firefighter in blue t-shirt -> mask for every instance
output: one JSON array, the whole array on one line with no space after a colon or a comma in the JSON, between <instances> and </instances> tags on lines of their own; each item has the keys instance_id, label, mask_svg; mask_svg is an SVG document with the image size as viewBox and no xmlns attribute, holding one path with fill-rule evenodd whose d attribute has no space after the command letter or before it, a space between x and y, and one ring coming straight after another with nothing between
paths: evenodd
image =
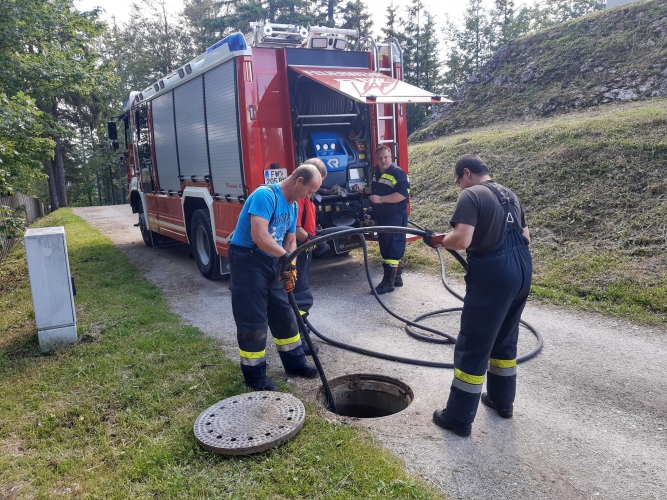
<instances>
[{"instance_id":1,"label":"firefighter in blue t-shirt","mask_svg":"<svg viewBox=\"0 0 667 500\"><path fill-rule=\"evenodd\" d=\"M392 156L391 149L385 145L380 145L376 150L375 158L377 166L374 170L374 178L371 188L355 187L358 193L368 193L369 188L372 193L369 199L373 205L372 210L374 219L379 226L394 226L407 227L407 209L410 187L407 175L401 168L392 163ZM383 259L384 278L375 288L378 294L382 294L394 291L394 287L403 286L402 275L402 259L406 246L406 233L379 233L378 238L381 255Z\"/></svg>"},{"instance_id":2,"label":"firefighter in blue t-shirt","mask_svg":"<svg viewBox=\"0 0 667 500\"><path fill-rule=\"evenodd\" d=\"M237 328L237 338L240 350L241 367L246 385L256 390L277 390L277 386L266 374L266 351L267 327L270 329L285 370L288 374L309 377L317 376L316 366L307 362L303 350L296 320L285 290L293 291L296 272L288 271L279 276L281 259L296 249L297 201L313 195L321 186L321 178L317 168L311 165L301 165L281 184L260 187L251 194L244 204L229 249L232 303L232 309Z\"/></svg>"}]
</instances>

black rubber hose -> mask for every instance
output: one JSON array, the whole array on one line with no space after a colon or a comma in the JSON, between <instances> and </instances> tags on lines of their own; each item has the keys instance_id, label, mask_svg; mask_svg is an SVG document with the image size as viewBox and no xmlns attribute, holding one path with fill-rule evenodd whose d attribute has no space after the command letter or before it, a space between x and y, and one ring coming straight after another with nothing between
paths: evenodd
<instances>
[{"instance_id":1,"label":"black rubber hose","mask_svg":"<svg viewBox=\"0 0 667 500\"><path fill-rule=\"evenodd\" d=\"M350 228L346 229L330 228L321 232L322 236L319 236L300 246L285 259L286 263L293 261L297 256L313 246L336 237L358 235L362 243L365 267L367 279L372 292L378 302L390 315L406 324L406 332L413 337L423 341L441 344L455 343L456 338L441 331L419 324L418 321L435 315L461 311L461 307L437 310L419 316L411 321L396 314L387 307L377 293L372 282L368 257L368 251L364 233L400 233L411 234L424 237L426 233L422 228L412 229L404 227L386 226L373 226L364 228ZM305 319L305 323L316 336L334 346L364 355L397 362L422 366L441 368L454 368L453 363L435 362L411 358L407 358L365 349L328 338L315 329L309 321ZM537 345L535 349L526 355L517 358L517 363L521 363L533 358L540 352L543 346L543 339L540 333L531 325L523 320L519 322L533 333L537 340ZM463 302L463 298L447 285L445 278L445 266L441 251L436 249L441 263L441 278L444 286L453 295ZM441 339L418 334L411 330L412 326L445 338ZM458 252L447 250L460 262L463 267L467 269L467 263ZM420 227L413 222L409 221L413 226ZM297 314L301 317L297 308Z\"/></svg>"},{"instance_id":2,"label":"black rubber hose","mask_svg":"<svg viewBox=\"0 0 667 500\"><path fill-rule=\"evenodd\" d=\"M336 404L322 366L307 329L293 293L291 290L288 294L288 298L296 317L300 332L303 332L302 338L305 340L310 350L311 354L324 388L329 404L329 408L333 413L338 414Z\"/></svg>"}]
</instances>

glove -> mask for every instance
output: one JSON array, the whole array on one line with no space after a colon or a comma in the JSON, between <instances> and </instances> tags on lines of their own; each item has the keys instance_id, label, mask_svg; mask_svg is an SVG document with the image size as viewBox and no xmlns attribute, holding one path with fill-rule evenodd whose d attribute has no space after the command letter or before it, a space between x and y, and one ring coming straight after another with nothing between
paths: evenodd
<instances>
[{"instance_id":1,"label":"glove","mask_svg":"<svg viewBox=\"0 0 667 500\"><path fill-rule=\"evenodd\" d=\"M295 266L290 263L285 267L281 273L280 280L283 284L283 286L288 293L293 292L296 284L297 275L297 271ZM279 259L282 268L283 262L284 264L286 254Z\"/></svg>"},{"instance_id":2,"label":"glove","mask_svg":"<svg viewBox=\"0 0 667 500\"><path fill-rule=\"evenodd\" d=\"M440 235L435 235L435 232L433 230L426 228L426 234L423 238L424 243L430 247L434 249L442 245L442 242L445 236L444 234Z\"/></svg>"}]
</instances>

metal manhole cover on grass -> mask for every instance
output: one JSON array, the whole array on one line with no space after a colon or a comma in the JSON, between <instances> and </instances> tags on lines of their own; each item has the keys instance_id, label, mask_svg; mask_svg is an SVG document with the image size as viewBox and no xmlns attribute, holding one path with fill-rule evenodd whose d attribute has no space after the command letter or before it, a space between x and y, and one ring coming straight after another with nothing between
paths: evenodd
<instances>
[{"instance_id":1,"label":"metal manhole cover on grass","mask_svg":"<svg viewBox=\"0 0 667 500\"><path fill-rule=\"evenodd\" d=\"M299 432L303 425L305 417L305 408L300 400L290 394L268 391L259 391L235 396L216 403L200 414L194 424L194 433L197 440L202 447L214 453L226 455L246 455L265 451L287 441Z\"/></svg>"}]
</instances>

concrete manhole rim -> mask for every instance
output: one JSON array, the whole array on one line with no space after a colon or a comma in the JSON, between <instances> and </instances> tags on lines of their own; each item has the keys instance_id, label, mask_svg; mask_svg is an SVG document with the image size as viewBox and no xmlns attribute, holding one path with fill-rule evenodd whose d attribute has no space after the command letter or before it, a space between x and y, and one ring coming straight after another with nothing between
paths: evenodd
<instances>
[{"instance_id":1,"label":"concrete manhole rim","mask_svg":"<svg viewBox=\"0 0 667 500\"><path fill-rule=\"evenodd\" d=\"M316 395L317 402L322 406L322 410L331 416L342 419L352 419L371 420L375 418L385 418L400 413L409 407L415 401L414 392L408 384L399 379L385 375L365 373L357 373L339 376L328 380L334 399L338 400L337 396L342 392L350 392L356 390L365 390L370 391L378 389L378 386L384 389L394 389L394 391L379 391L397 398L404 398L406 403L405 408L389 414L385 416L375 417L359 417L342 415L331 412L328 407L326 394L323 386L320 386ZM367 384L375 384L375 386L367 387Z\"/></svg>"},{"instance_id":2,"label":"concrete manhole rim","mask_svg":"<svg viewBox=\"0 0 667 500\"><path fill-rule=\"evenodd\" d=\"M208 408L198 416L193 426L193 431L200 446L214 453L225 455L247 455L262 452L280 445L297 434L303 426L305 419L305 407L299 399L289 394L270 391L257 391L234 396L218 402Z\"/></svg>"}]
</instances>

